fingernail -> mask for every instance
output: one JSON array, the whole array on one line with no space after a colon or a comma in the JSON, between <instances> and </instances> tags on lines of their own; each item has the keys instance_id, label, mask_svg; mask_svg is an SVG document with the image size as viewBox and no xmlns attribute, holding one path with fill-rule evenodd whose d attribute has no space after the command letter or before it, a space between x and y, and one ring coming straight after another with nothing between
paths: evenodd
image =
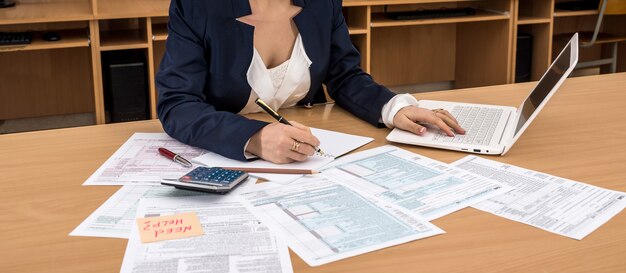
<instances>
[{"instance_id":1,"label":"fingernail","mask_svg":"<svg viewBox=\"0 0 626 273\"><path fill-rule=\"evenodd\" d=\"M423 127L419 129L419 133L421 134L425 132L427 130L425 129L427 128Z\"/></svg>"}]
</instances>

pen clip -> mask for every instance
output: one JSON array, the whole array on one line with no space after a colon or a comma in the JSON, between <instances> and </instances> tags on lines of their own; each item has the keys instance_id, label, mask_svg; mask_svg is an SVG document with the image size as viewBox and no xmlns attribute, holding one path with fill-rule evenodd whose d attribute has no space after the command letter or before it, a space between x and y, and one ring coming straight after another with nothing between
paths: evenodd
<instances>
[{"instance_id":1,"label":"pen clip","mask_svg":"<svg viewBox=\"0 0 626 273\"><path fill-rule=\"evenodd\" d=\"M261 107L269 113L275 117L279 117L279 114L275 111L268 105L262 100L259 98L258 97L255 101L255 103Z\"/></svg>"},{"instance_id":2,"label":"pen clip","mask_svg":"<svg viewBox=\"0 0 626 273\"><path fill-rule=\"evenodd\" d=\"M192 167L192 163L188 161L188 160L184 158L179 155L175 155L173 159L175 161L186 167Z\"/></svg>"}]
</instances>

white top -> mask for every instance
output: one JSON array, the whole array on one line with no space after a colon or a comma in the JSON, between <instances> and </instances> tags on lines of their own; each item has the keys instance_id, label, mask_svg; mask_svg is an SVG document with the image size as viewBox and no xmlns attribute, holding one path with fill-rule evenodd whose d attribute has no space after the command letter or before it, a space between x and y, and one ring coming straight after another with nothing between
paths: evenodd
<instances>
[{"instance_id":1,"label":"white top","mask_svg":"<svg viewBox=\"0 0 626 273\"><path fill-rule=\"evenodd\" d=\"M300 34L298 34L289 60L273 68L268 69L255 47L250 67L247 72L247 79L249 84L252 88L252 92L246 105L238 114L243 114L261 112L262 110L259 106L255 104L255 100L259 98L268 104L274 110L294 106L302 99L306 96L310 88L311 81L309 68L312 63L306 54Z\"/></svg>"},{"instance_id":2,"label":"white top","mask_svg":"<svg viewBox=\"0 0 626 273\"><path fill-rule=\"evenodd\" d=\"M252 89L249 99L244 108L238 114L243 114L254 113L263 111L259 106L255 104L255 99L260 98L265 102L273 109L277 110L283 108L295 106L297 102L304 98L308 92L310 88L311 81L309 68L312 62L307 55L303 45L302 39L300 34L298 34L289 60L269 70L255 47L253 57L247 72L247 80ZM381 114L381 120L388 128L393 128L393 118L398 111L402 108L411 105L417 105L418 101L412 96L408 94L395 95L383 108ZM252 155L245 153L249 159ZM249 142L244 146L244 152Z\"/></svg>"}]
</instances>

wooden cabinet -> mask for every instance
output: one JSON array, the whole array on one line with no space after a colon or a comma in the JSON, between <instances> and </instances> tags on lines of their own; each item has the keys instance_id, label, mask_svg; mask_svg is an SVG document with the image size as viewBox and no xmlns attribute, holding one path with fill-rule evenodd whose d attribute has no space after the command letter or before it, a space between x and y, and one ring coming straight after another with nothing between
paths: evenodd
<instances>
[{"instance_id":1,"label":"wooden cabinet","mask_svg":"<svg viewBox=\"0 0 626 273\"><path fill-rule=\"evenodd\" d=\"M530 35L532 39L530 62L530 81L538 81L549 66L551 62L552 35L553 23L552 15L554 10L554 0L515 0L515 16L514 35L523 34ZM513 64L513 69L517 62L516 58L516 54L512 54ZM511 45L516 52L517 48L516 38ZM515 68L512 72L512 79L515 80Z\"/></svg>"},{"instance_id":2,"label":"wooden cabinet","mask_svg":"<svg viewBox=\"0 0 626 273\"><path fill-rule=\"evenodd\" d=\"M518 31L533 35L531 80L538 80L562 45L552 37L556 34L592 27L598 11L561 11L554 8L556 0L486 0L481 1L421 0L343 0L343 10L353 43L361 53L363 69L371 74L380 83L393 86L445 83L450 88L458 88L513 83L515 78L516 54L516 35ZM16 7L0 9L0 31L34 31L33 41L29 46L0 46L0 120L74 113L94 112L95 124L106 123L102 78L102 53L107 51L126 50L139 50L145 52L149 84L151 118L156 118L155 104L156 100L155 74L164 52L167 29L169 0L21 0ZM408 10L471 7L477 11L475 15L460 17L397 21L387 18L383 12ZM607 19L606 29L623 32L624 18ZM41 37L47 31L57 31L63 39L55 42L44 41ZM601 49L581 50L581 60L602 54ZM617 70L626 72L626 54L622 54Z\"/></svg>"},{"instance_id":3,"label":"wooden cabinet","mask_svg":"<svg viewBox=\"0 0 626 273\"><path fill-rule=\"evenodd\" d=\"M0 32L30 31L34 33L31 44L20 46L0 46L0 120L29 117L88 112L94 112L94 84L91 61L93 40L90 35L90 26L93 15L90 2L86 0L58 1L19 1L15 7L0 9ZM56 31L62 36L61 40L54 42L47 41L42 38L43 32Z\"/></svg>"}]
</instances>

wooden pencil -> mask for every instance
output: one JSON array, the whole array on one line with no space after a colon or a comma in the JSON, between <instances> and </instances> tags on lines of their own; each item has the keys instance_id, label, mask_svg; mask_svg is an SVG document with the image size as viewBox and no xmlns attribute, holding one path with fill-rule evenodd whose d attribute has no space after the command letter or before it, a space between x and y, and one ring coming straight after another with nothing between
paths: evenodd
<instances>
[{"instance_id":1,"label":"wooden pencil","mask_svg":"<svg viewBox=\"0 0 626 273\"><path fill-rule=\"evenodd\" d=\"M316 174L320 172L316 170L298 169L292 169L270 168L255 168L235 167L221 167L221 168L229 170L240 171L242 171L250 173L263 173L286 174Z\"/></svg>"}]
</instances>

